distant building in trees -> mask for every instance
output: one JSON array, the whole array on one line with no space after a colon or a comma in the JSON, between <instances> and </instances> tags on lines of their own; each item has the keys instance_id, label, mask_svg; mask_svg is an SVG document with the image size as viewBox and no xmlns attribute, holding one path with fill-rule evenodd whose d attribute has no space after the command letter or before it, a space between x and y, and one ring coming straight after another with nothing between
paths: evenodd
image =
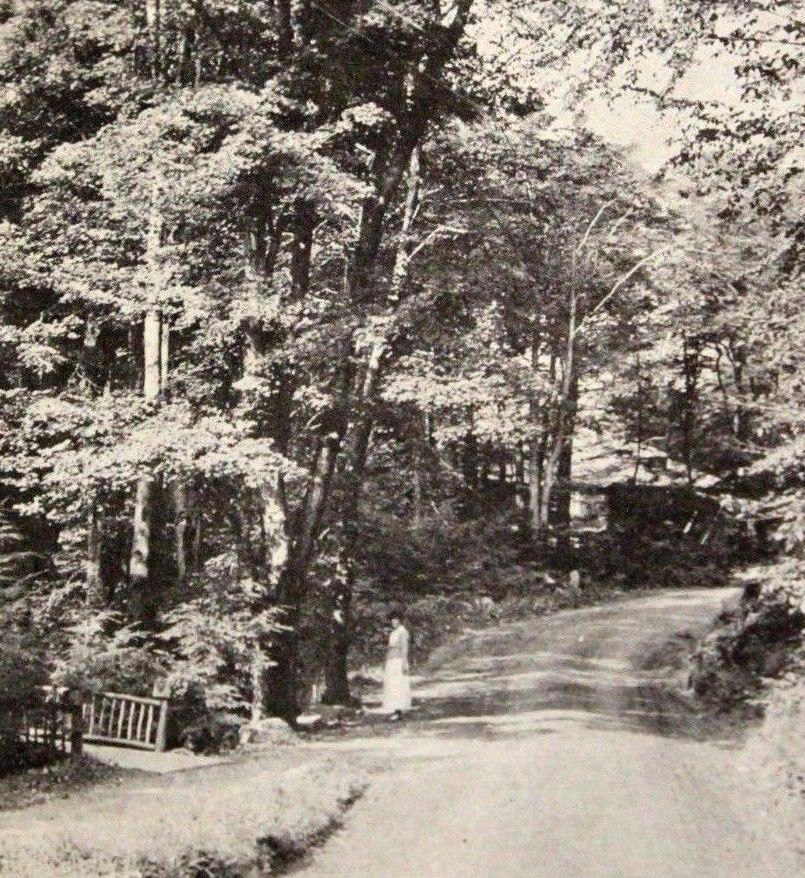
<instances>
[{"instance_id":1,"label":"distant building in trees","mask_svg":"<svg viewBox=\"0 0 805 878\"><path fill-rule=\"evenodd\" d=\"M574 530L604 530L616 521L627 524L629 519L639 517L645 523L647 518L658 523L669 520L684 527L702 522L717 513L719 506L718 500L708 494L720 481L714 476L694 471L690 480L685 465L671 458L666 452L652 444L629 442L581 430L574 440L572 468L568 486L570 493L570 523Z\"/></svg>"}]
</instances>

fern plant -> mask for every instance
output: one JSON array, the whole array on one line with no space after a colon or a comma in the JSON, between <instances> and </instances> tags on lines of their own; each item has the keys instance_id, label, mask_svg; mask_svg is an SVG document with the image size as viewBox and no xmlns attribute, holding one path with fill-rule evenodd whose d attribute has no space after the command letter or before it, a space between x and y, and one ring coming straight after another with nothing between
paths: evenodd
<instances>
[{"instance_id":1,"label":"fern plant","mask_svg":"<svg viewBox=\"0 0 805 878\"><path fill-rule=\"evenodd\" d=\"M279 620L279 608L265 605L265 586L251 578L241 575L235 559L228 554L210 560L196 583L202 591L198 596L177 606L164 616L165 629L157 636L172 658L166 679L171 693L178 698L200 693L209 711L232 710L242 712L250 705L259 703L260 672L271 665L267 657L272 637L284 629Z\"/></svg>"}]
</instances>

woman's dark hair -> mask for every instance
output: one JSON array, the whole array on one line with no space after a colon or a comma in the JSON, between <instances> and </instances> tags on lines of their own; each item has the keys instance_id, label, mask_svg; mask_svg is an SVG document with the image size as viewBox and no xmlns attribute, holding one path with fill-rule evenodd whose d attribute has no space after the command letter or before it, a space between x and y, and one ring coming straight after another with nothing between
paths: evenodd
<instances>
[{"instance_id":1,"label":"woman's dark hair","mask_svg":"<svg viewBox=\"0 0 805 878\"><path fill-rule=\"evenodd\" d=\"M398 619L401 623L405 621L405 612L404 608L400 606L397 606L388 612L388 620L390 624L394 619Z\"/></svg>"}]
</instances>

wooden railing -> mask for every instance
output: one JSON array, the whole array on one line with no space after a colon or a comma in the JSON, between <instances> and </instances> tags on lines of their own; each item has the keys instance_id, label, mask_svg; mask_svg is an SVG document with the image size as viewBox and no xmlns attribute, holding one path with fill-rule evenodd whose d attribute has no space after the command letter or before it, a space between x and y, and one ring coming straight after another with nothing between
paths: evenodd
<instances>
[{"instance_id":1,"label":"wooden railing","mask_svg":"<svg viewBox=\"0 0 805 878\"><path fill-rule=\"evenodd\" d=\"M94 692L87 695L83 708L84 740L161 751L166 750L169 698L157 696L144 697L108 692Z\"/></svg>"},{"instance_id":2,"label":"wooden railing","mask_svg":"<svg viewBox=\"0 0 805 878\"><path fill-rule=\"evenodd\" d=\"M48 687L41 687L41 694L36 698L37 703L22 708L19 729L20 739L26 743L42 745L52 750L77 756L82 752L83 725L81 711L81 694L62 687Z\"/></svg>"}]
</instances>

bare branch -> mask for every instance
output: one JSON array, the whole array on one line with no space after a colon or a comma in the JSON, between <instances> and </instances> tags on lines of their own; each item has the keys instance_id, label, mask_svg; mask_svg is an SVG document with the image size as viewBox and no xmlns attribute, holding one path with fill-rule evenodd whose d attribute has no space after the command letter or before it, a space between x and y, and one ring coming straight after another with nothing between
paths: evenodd
<instances>
[{"instance_id":1,"label":"bare branch","mask_svg":"<svg viewBox=\"0 0 805 878\"><path fill-rule=\"evenodd\" d=\"M467 234L467 230L455 228L450 226L439 226L433 230L415 247L411 251L406 258L408 262L423 249L441 235L446 234L462 235Z\"/></svg>"},{"instance_id":2,"label":"bare branch","mask_svg":"<svg viewBox=\"0 0 805 878\"><path fill-rule=\"evenodd\" d=\"M671 249L671 245L667 245L653 252L637 262L629 271L618 280L604 297L580 320L573 333L574 337L580 332L587 319L602 309L605 304L636 274L639 269L650 261Z\"/></svg>"},{"instance_id":3,"label":"bare branch","mask_svg":"<svg viewBox=\"0 0 805 878\"><path fill-rule=\"evenodd\" d=\"M583 237L572 255L577 257L586 244L595 226L607 208L613 204L617 200L617 196L606 202L601 206L588 226Z\"/></svg>"}]
</instances>

